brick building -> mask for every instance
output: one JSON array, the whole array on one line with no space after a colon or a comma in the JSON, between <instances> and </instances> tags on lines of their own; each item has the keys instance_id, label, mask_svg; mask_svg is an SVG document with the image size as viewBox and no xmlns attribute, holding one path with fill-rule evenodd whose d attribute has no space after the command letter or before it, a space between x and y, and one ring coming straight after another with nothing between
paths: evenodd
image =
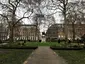
<instances>
[{"instance_id":1,"label":"brick building","mask_svg":"<svg viewBox=\"0 0 85 64\"><path fill-rule=\"evenodd\" d=\"M8 36L8 30L1 22L0 24L0 40L6 40Z\"/></svg>"},{"instance_id":2,"label":"brick building","mask_svg":"<svg viewBox=\"0 0 85 64\"><path fill-rule=\"evenodd\" d=\"M64 24L55 24L51 26L50 26L47 31L46 34L46 40L51 40L56 39L57 41L58 38L63 39L65 39L64 26ZM74 24L75 30L75 39L80 38L81 38L81 35L82 37L85 33L85 24ZM67 33L68 39L73 39L73 31L72 24L68 24L67 27Z\"/></svg>"},{"instance_id":3,"label":"brick building","mask_svg":"<svg viewBox=\"0 0 85 64\"><path fill-rule=\"evenodd\" d=\"M34 41L39 40L40 34L38 29L36 29L36 25L20 25L19 27L15 28L14 33L14 38L18 40L30 40Z\"/></svg>"}]
</instances>

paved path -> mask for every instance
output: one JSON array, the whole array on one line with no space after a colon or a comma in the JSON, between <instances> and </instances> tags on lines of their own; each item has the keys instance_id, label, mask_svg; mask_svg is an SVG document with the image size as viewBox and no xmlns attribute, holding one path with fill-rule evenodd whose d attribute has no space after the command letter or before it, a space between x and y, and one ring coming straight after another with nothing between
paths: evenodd
<instances>
[{"instance_id":1,"label":"paved path","mask_svg":"<svg viewBox=\"0 0 85 64\"><path fill-rule=\"evenodd\" d=\"M54 51L49 48L51 47L45 47L41 46L43 47L37 47L39 48L35 50L30 56L23 64L67 64L64 59L58 56Z\"/></svg>"}]
</instances>

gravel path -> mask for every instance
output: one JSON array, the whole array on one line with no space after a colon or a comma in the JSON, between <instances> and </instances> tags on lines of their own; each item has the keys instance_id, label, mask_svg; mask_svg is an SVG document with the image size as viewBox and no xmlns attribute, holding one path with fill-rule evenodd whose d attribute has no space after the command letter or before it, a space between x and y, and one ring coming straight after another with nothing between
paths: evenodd
<instances>
[{"instance_id":1,"label":"gravel path","mask_svg":"<svg viewBox=\"0 0 85 64\"><path fill-rule=\"evenodd\" d=\"M59 56L51 49L49 48L51 47L47 47L41 46L42 47L37 47L39 48L35 50L30 56L23 64L67 64L64 59Z\"/></svg>"}]
</instances>

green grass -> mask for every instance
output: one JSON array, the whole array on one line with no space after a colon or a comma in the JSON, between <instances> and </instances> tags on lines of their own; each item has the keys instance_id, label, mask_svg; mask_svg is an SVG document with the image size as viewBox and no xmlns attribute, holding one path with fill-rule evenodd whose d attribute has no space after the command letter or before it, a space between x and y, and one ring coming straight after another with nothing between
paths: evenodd
<instances>
[{"instance_id":1,"label":"green grass","mask_svg":"<svg viewBox=\"0 0 85 64\"><path fill-rule=\"evenodd\" d=\"M0 49L0 64L23 64L23 63L31 53L33 50L34 49Z\"/></svg>"},{"instance_id":2,"label":"green grass","mask_svg":"<svg viewBox=\"0 0 85 64\"><path fill-rule=\"evenodd\" d=\"M57 42L28 42L24 45L29 46L59 46L62 45L57 43Z\"/></svg>"},{"instance_id":3,"label":"green grass","mask_svg":"<svg viewBox=\"0 0 85 64\"><path fill-rule=\"evenodd\" d=\"M75 46L79 45L76 43L66 44L63 42L60 43L56 42L26 42L25 46L30 46L28 47L33 46L31 47L38 46L44 46L57 47L63 47L70 46L74 46L77 45Z\"/></svg>"},{"instance_id":4,"label":"green grass","mask_svg":"<svg viewBox=\"0 0 85 64\"><path fill-rule=\"evenodd\" d=\"M65 60L69 63L67 64L85 64L85 50L55 50L57 53L65 59L67 59Z\"/></svg>"}]
</instances>

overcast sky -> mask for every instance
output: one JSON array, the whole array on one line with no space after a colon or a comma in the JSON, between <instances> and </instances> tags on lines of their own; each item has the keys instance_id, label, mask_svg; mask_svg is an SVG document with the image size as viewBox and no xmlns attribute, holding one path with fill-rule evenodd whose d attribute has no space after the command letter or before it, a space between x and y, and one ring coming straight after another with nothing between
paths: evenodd
<instances>
[{"instance_id":1,"label":"overcast sky","mask_svg":"<svg viewBox=\"0 0 85 64\"><path fill-rule=\"evenodd\" d=\"M57 23L63 23L61 20L60 14L61 15L59 12L56 12L54 15L56 22ZM22 20L26 22L23 23L29 24L33 21L31 19L27 20L29 19L24 19ZM48 14L46 13L51 13L52 11L45 12L48 11L46 9L42 9L42 13ZM19 12L18 10L17 15L21 16L23 15L24 10L20 11ZM43 27L45 26L43 24L41 27L41 32L46 30L48 29ZM6 3L8 1L6 0L0 0L0 2ZM69 0L69 2L72 2L77 0ZM1 10L0 12L1 14ZM82 0L80 0L80 1L81 1ZM21 14L22 15L20 15L20 14ZM31 22L28 22L29 21ZM42 29L43 28L45 29Z\"/></svg>"},{"instance_id":2,"label":"overcast sky","mask_svg":"<svg viewBox=\"0 0 85 64\"><path fill-rule=\"evenodd\" d=\"M56 23L62 23L60 15L60 13L56 12L58 13L54 14L54 18L55 16ZM23 15L24 10L20 11L19 12L18 10L17 15L21 16ZM46 14L47 12L48 14L52 12L50 11L46 12L47 10L46 9L42 9L42 12ZM8 1L6 0L0 0L0 2L6 3ZM28 19L24 19L25 23L31 23L26 20ZM69 2L72 2L77 0L69 0ZM30 21L32 22L31 19ZM0 12L1 14L1 10ZM80 1L81 1L82 0L80 0ZM20 15L20 14L21 14L22 15Z\"/></svg>"}]
</instances>

